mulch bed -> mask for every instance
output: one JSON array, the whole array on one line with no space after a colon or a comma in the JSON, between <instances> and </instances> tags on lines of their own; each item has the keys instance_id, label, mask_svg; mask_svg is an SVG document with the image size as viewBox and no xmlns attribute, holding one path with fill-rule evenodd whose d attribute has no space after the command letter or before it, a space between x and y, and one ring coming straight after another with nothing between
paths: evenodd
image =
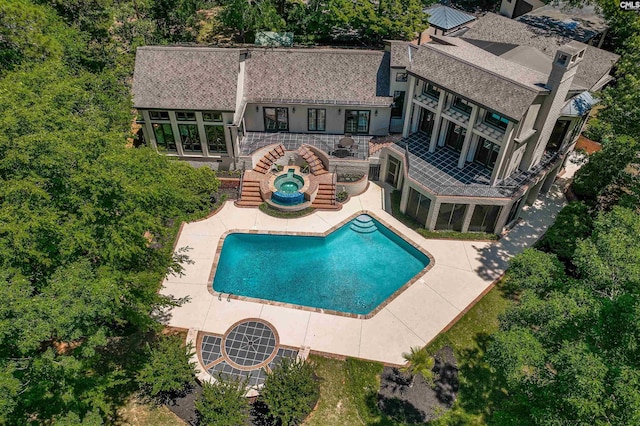
<instances>
[{"instance_id":1,"label":"mulch bed","mask_svg":"<svg viewBox=\"0 0 640 426\"><path fill-rule=\"evenodd\" d=\"M451 347L445 346L435 354L435 364L432 371L436 374L435 387L428 385L420 375L414 377L412 387L407 376L395 368L385 366L381 379L381 385L378 395L378 405L382 412L397 421L412 424L422 423L433 420L440 416L446 411L451 408L456 398L459 386L457 363Z\"/></svg>"},{"instance_id":2,"label":"mulch bed","mask_svg":"<svg viewBox=\"0 0 640 426\"><path fill-rule=\"evenodd\" d=\"M202 388L198 383L185 393L166 404L168 408L189 425L197 425L198 423L195 407L195 402L199 397L202 392Z\"/></svg>"}]
</instances>

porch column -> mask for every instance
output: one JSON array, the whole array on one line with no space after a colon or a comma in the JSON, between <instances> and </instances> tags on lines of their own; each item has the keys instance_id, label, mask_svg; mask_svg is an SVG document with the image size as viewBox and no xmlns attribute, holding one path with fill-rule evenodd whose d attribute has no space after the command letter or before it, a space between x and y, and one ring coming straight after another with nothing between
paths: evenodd
<instances>
[{"instance_id":1,"label":"porch column","mask_svg":"<svg viewBox=\"0 0 640 426\"><path fill-rule=\"evenodd\" d=\"M413 100L415 91L416 81L415 76L409 75L408 82L407 100L404 114L404 119L402 136L407 137L410 132L410 126L415 109L415 106Z\"/></svg>"},{"instance_id":2,"label":"porch column","mask_svg":"<svg viewBox=\"0 0 640 426\"><path fill-rule=\"evenodd\" d=\"M206 157L209 156L207 137L206 135L204 123L201 112L195 112L199 137L201 142L202 150L202 155Z\"/></svg>"},{"instance_id":3,"label":"porch column","mask_svg":"<svg viewBox=\"0 0 640 426\"><path fill-rule=\"evenodd\" d=\"M144 121L144 123L143 127L146 131L146 135L148 136L147 141L149 141L151 147L153 147L157 152L157 145L155 136L155 132L153 131L153 127L150 118L149 113L147 110L143 110L142 113Z\"/></svg>"},{"instance_id":4,"label":"porch column","mask_svg":"<svg viewBox=\"0 0 640 426\"><path fill-rule=\"evenodd\" d=\"M466 131L465 137L459 158L458 165L457 165L459 169L464 168L465 163L467 154L469 150L470 145L473 132L472 131L476 121L479 109L479 106L473 105Z\"/></svg>"},{"instance_id":5,"label":"porch column","mask_svg":"<svg viewBox=\"0 0 640 426\"><path fill-rule=\"evenodd\" d=\"M510 141L513 135L514 124L510 121L506 129L505 133L503 137L501 148L499 152L498 157L494 166L491 177L490 181L490 185L494 186L498 178L499 174L504 165L508 150L509 145L508 141Z\"/></svg>"},{"instance_id":6,"label":"porch column","mask_svg":"<svg viewBox=\"0 0 640 426\"><path fill-rule=\"evenodd\" d=\"M169 111L169 115L171 123L173 134L174 132L174 140L176 144L176 151L179 156L183 156L184 154L181 141L181 137L177 121L176 116L174 111Z\"/></svg>"},{"instance_id":7,"label":"porch column","mask_svg":"<svg viewBox=\"0 0 640 426\"><path fill-rule=\"evenodd\" d=\"M476 204L471 203L469 204L468 204L466 209L462 227L461 232L468 232L468 228L472 218L473 213L475 209Z\"/></svg>"},{"instance_id":8,"label":"porch column","mask_svg":"<svg viewBox=\"0 0 640 426\"><path fill-rule=\"evenodd\" d=\"M429 152L431 153L435 152L437 145L437 140L441 125L442 120L441 119L442 112L444 108L446 97L446 93L442 90L441 90L435 115L434 120L434 126L432 132L430 141Z\"/></svg>"}]
</instances>

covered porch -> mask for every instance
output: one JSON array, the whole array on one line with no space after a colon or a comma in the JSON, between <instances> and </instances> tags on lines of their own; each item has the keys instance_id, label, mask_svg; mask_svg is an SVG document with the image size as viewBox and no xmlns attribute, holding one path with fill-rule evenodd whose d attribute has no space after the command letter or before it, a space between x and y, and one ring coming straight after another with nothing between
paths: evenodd
<instances>
[{"instance_id":1,"label":"covered porch","mask_svg":"<svg viewBox=\"0 0 640 426\"><path fill-rule=\"evenodd\" d=\"M240 141L239 146L241 155L250 155L257 150L266 146L274 144L282 144L288 152L296 150L303 145L310 145L323 151L331 158L359 160L366 160L369 155L369 142L372 137L367 135L322 134L280 132L276 133L266 132L247 132ZM352 144L344 147L339 146L341 142L345 137L349 137L353 141Z\"/></svg>"}]
</instances>

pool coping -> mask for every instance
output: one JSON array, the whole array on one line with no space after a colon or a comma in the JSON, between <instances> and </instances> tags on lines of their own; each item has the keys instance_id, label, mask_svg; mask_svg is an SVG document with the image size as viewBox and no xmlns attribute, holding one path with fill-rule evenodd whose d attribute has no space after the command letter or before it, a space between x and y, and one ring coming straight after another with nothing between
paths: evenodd
<instances>
[{"instance_id":1,"label":"pool coping","mask_svg":"<svg viewBox=\"0 0 640 426\"><path fill-rule=\"evenodd\" d=\"M215 297L221 298L225 295L231 299L264 304L312 312L366 320L374 316L421 278L435 266L435 259L432 254L414 242L402 232L369 210L361 210L323 232L270 231L241 229L226 230L219 239L208 279L207 288L208 292ZM362 214L369 215L414 248L426 256L429 260L429 264L401 286L369 313L365 314L357 314L293 304L251 297L218 292L213 289L213 281L224 242L228 235L237 233L271 235L325 237L351 221Z\"/></svg>"}]
</instances>

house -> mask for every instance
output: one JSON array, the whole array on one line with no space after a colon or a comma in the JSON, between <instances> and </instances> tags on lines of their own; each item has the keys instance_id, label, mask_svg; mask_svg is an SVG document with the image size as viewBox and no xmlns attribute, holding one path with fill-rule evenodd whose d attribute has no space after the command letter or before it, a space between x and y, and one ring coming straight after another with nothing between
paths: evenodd
<instances>
[{"instance_id":1,"label":"house","mask_svg":"<svg viewBox=\"0 0 640 426\"><path fill-rule=\"evenodd\" d=\"M298 153L312 154L325 173L370 173L402 192L400 209L430 230L482 231L498 233L517 218L522 207L550 188L573 147L595 98L588 93L599 89L610 80L609 73L618 56L578 42L555 38L543 42L528 32L526 25L491 13L478 20L462 37L434 36L422 46L392 40L381 50L334 49L163 47L142 47L137 50L134 80L134 104L142 116L142 130L149 145L196 165L220 169L253 169L265 173L264 163L274 161L272 154L285 155L293 163ZM371 138L392 133L402 134L378 150L368 150ZM347 134L352 144L346 156L336 149Z\"/></svg>"},{"instance_id":2,"label":"house","mask_svg":"<svg viewBox=\"0 0 640 426\"><path fill-rule=\"evenodd\" d=\"M603 15L594 4L588 4L577 7L564 2L554 2L547 4L537 0L502 0L500 14L536 28L541 33L553 34L569 38L590 45L601 47L608 29L606 21Z\"/></svg>"}]
</instances>

